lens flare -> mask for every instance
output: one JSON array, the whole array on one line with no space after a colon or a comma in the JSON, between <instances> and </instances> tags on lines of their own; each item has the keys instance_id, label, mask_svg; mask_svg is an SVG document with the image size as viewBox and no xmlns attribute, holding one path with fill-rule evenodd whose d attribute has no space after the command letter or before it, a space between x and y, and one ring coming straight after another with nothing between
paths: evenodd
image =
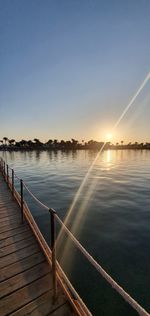
<instances>
[{"instance_id":1,"label":"lens flare","mask_svg":"<svg viewBox=\"0 0 150 316\"><path fill-rule=\"evenodd\" d=\"M112 130L115 130L117 128L121 121L124 117L127 112L130 108L134 102L135 100L138 96L142 90L149 80L150 78L150 71L149 73L144 80L139 88L130 101L128 105L127 105L122 113L115 124Z\"/></svg>"},{"instance_id":2,"label":"lens flare","mask_svg":"<svg viewBox=\"0 0 150 316\"><path fill-rule=\"evenodd\" d=\"M91 172L92 172L94 166L103 150L108 140L107 138L107 140L103 145L100 150L97 154L89 169L85 175L75 196L69 209L68 210L64 223L66 225L75 206L87 181ZM119 117L111 131L107 136L109 137L109 142L112 137L114 131L118 126L126 114L129 110L136 99L147 83L149 81L150 77L150 73L148 73L148 74L142 83L139 88L130 101L125 108L122 113ZM89 195L88 200L91 195L94 188L94 186L91 182L90 188L88 193ZM82 215L84 214L86 203L82 203L80 210L81 213L82 211ZM57 241L59 241L62 233L63 228L62 228L59 233L57 239ZM75 229L77 225L76 225L74 221L74 229Z\"/></svg>"}]
</instances>

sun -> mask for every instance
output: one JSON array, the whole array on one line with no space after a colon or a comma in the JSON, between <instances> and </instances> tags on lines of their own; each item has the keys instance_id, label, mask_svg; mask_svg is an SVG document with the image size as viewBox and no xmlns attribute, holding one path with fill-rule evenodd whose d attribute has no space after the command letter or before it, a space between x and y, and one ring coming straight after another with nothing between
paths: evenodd
<instances>
[{"instance_id":1,"label":"sun","mask_svg":"<svg viewBox=\"0 0 150 316\"><path fill-rule=\"evenodd\" d=\"M111 141L112 137L113 137L112 133L107 133L106 136L106 141Z\"/></svg>"}]
</instances>

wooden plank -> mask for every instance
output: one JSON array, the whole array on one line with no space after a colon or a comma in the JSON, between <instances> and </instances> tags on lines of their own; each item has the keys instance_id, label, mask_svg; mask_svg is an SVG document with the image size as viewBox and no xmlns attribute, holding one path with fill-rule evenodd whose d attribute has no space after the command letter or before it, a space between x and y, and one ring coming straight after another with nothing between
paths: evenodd
<instances>
[{"instance_id":1,"label":"wooden plank","mask_svg":"<svg viewBox=\"0 0 150 316\"><path fill-rule=\"evenodd\" d=\"M10 218L17 216L17 218L20 214L20 210L17 210L13 211L15 210L12 211L11 209L10 213L8 210L3 212L3 211L0 210L0 219L2 219L6 217L10 217L8 218L12 217Z\"/></svg>"},{"instance_id":2,"label":"wooden plank","mask_svg":"<svg viewBox=\"0 0 150 316\"><path fill-rule=\"evenodd\" d=\"M4 188L5 184L3 181L1 188L0 195L0 205L4 203L4 202L8 197L8 200L13 200L12 194L10 192L7 186L5 187Z\"/></svg>"},{"instance_id":3,"label":"wooden plank","mask_svg":"<svg viewBox=\"0 0 150 316\"><path fill-rule=\"evenodd\" d=\"M58 297L55 303L53 303L53 295L52 290L45 293L25 306L14 313L10 314L13 316L23 316L27 315L34 316L45 316L49 314L49 312L51 316L55 315L57 316L58 309L59 309L65 305L66 305L66 300L62 293L58 292ZM64 314L64 316L66 316L69 314ZM69 316L72 314L70 312Z\"/></svg>"},{"instance_id":4,"label":"wooden plank","mask_svg":"<svg viewBox=\"0 0 150 316\"><path fill-rule=\"evenodd\" d=\"M4 281L16 275L25 271L38 264L45 261L45 258L42 252L41 253L40 250L38 252L23 259L8 266L1 269L0 278L0 282Z\"/></svg>"},{"instance_id":5,"label":"wooden plank","mask_svg":"<svg viewBox=\"0 0 150 316\"><path fill-rule=\"evenodd\" d=\"M7 231L8 232L4 232L0 234L0 240L2 240L12 236L14 236L18 234L23 232L31 230L29 229L31 228L27 225L25 226L21 226L15 229Z\"/></svg>"},{"instance_id":6,"label":"wooden plank","mask_svg":"<svg viewBox=\"0 0 150 316\"><path fill-rule=\"evenodd\" d=\"M0 248L0 258L4 257L5 256L13 253L19 250L28 246L36 243L36 239L32 236L29 237L29 238L22 240L10 245L6 246L2 248Z\"/></svg>"},{"instance_id":7,"label":"wooden plank","mask_svg":"<svg viewBox=\"0 0 150 316\"><path fill-rule=\"evenodd\" d=\"M25 202L24 213L24 215L32 230L42 250L46 257L49 264L51 264L51 250L43 236L40 230L31 213L29 209L26 204Z\"/></svg>"},{"instance_id":8,"label":"wooden plank","mask_svg":"<svg viewBox=\"0 0 150 316\"><path fill-rule=\"evenodd\" d=\"M1 203L0 204L0 209L3 209L3 207L5 211L8 206L9 209L14 208L15 208L15 200L11 195L10 193L8 196L7 195L5 199L4 200L1 196L0 199ZM5 193L4 191L4 195L6 195L6 191ZM18 207L18 204L16 209L18 209L19 205Z\"/></svg>"},{"instance_id":9,"label":"wooden plank","mask_svg":"<svg viewBox=\"0 0 150 316\"><path fill-rule=\"evenodd\" d=\"M8 280L1 283L1 285L0 298L1 298L27 285L49 273L50 273L50 268L47 262L46 261L44 262L39 264L33 267L28 270L13 277L8 279Z\"/></svg>"},{"instance_id":10,"label":"wooden plank","mask_svg":"<svg viewBox=\"0 0 150 316\"><path fill-rule=\"evenodd\" d=\"M20 308L27 304L38 297L46 292L51 289L52 289L52 278L50 274L47 275L37 280L25 287L16 291L13 293L5 297L0 300L0 315L4 316L16 311Z\"/></svg>"},{"instance_id":11,"label":"wooden plank","mask_svg":"<svg viewBox=\"0 0 150 316\"><path fill-rule=\"evenodd\" d=\"M0 206L4 204L6 200L6 204L7 203L11 200L12 200L13 204L15 200L13 198L8 188L5 188L3 191L1 187L0 202Z\"/></svg>"},{"instance_id":12,"label":"wooden plank","mask_svg":"<svg viewBox=\"0 0 150 316\"><path fill-rule=\"evenodd\" d=\"M50 313L47 315L50 316L48 315L55 316L72 316L70 315L75 316L75 315L78 316L72 311L71 313L71 305L70 307L69 302L66 302L68 303L64 304L54 311L52 314Z\"/></svg>"},{"instance_id":13,"label":"wooden plank","mask_svg":"<svg viewBox=\"0 0 150 316\"><path fill-rule=\"evenodd\" d=\"M18 213L14 215L14 214L7 215L9 214L3 215L0 213L0 221L7 220L5 221L10 220L14 219L14 220L19 217L20 217L20 213L16 212Z\"/></svg>"},{"instance_id":14,"label":"wooden plank","mask_svg":"<svg viewBox=\"0 0 150 316\"><path fill-rule=\"evenodd\" d=\"M18 206L15 208L16 207L10 204L12 203L9 203L9 205L4 204L6 205L2 207L0 207L0 214L4 214L3 215L7 213L11 214L10 215L15 213L19 213L19 209L20 210Z\"/></svg>"},{"instance_id":15,"label":"wooden plank","mask_svg":"<svg viewBox=\"0 0 150 316\"><path fill-rule=\"evenodd\" d=\"M17 205L15 208L15 205L12 205L11 202L7 205L5 203L5 206L1 207L0 208L0 214L4 215L6 214L13 215L11 214L15 215L13 214L19 214L20 213L20 209Z\"/></svg>"},{"instance_id":16,"label":"wooden plank","mask_svg":"<svg viewBox=\"0 0 150 316\"><path fill-rule=\"evenodd\" d=\"M32 245L24 248L15 252L16 253L13 253L1 258L0 263L0 268L2 268L6 266L10 265L15 262L19 261L26 257L31 255L32 254L36 253L39 249L39 247L36 242L35 244Z\"/></svg>"},{"instance_id":17,"label":"wooden plank","mask_svg":"<svg viewBox=\"0 0 150 316\"><path fill-rule=\"evenodd\" d=\"M28 231L22 232L14 236L12 236L2 240L0 240L0 248L2 248L15 243L21 240L23 240L32 236L34 238L35 238L32 233L31 230L26 230Z\"/></svg>"},{"instance_id":18,"label":"wooden plank","mask_svg":"<svg viewBox=\"0 0 150 316\"><path fill-rule=\"evenodd\" d=\"M9 224L3 227L0 227L0 233L7 232L7 231L15 229L21 226L23 227L27 225L27 223L20 224L22 223L20 222L21 223L17 222L19 223L13 223L9 225Z\"/></svg>"},{"instance_id":19,"label":"wooden plank","mask_svg":"<svg viewBox=\"0 0 150 316\"><path fill-rule=\"evenodd\" d=\"M0 222L0 226L3 227L14 224L14 223L18 223L21 224L21 216L19 216L20 214L19 215L8 219L1 219Z\"/></svg>"},{"instance_id":20,"label":"wooden plank","mask_svg":"<svg viewBox=\"0 0 150 316\"><path fill-rule=\"evenodd\" d=\"M8 209L9 210L14 209L18 210L19 208L19 207L17 204L15 207L15 201L11 196L11 199L9 194L5 200L3 200L3 201L0 205L0 209L2 210L3 208L5 211L7 207ZM1 196L0 199L2 199ZM5 192L4 193L5 195Z\"/></svg>"}]
</instances>

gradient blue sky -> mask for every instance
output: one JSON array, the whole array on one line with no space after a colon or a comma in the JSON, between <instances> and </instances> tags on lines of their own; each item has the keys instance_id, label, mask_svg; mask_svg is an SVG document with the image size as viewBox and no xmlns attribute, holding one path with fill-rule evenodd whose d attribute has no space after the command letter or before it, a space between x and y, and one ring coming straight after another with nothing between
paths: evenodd
<instances>
[{"instance_id":1,"label":"gradient blue sky","mask_svg":"<svg viewBox=\"0 0 150 316\"><path fill-rule=\"evenodd\" d=\"M44 141L50 138L65 139L70 138L104 140L105 136L111 129L127 104L150 70L150 0L144 0L107 0L101 1L65 0L61 1L33 0L0 0L0 138L5 137L19 139L30 139L37 137ZM118 127L114 136L114 141L123 139L125 140L150 141L150 83L149 81L133 106Z\"/></svg>"}]
</instances>

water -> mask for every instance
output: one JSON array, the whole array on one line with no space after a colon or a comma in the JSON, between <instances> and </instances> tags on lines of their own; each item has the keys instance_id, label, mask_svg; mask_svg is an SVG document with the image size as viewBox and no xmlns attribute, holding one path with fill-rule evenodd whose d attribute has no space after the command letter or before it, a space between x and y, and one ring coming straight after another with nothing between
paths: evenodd
<instances>
[{"instance_id":1,"label":"water","mask_svg":"<svg viewBox=\"0 0 150 316\"><path fill-rule=\"evenodd\" d=\"M150 180L150 151L123 150L117 151L104 151L97 161L67 224L71 229L80 241L92 255L121 286L127 291L146 309L150 312L150 301L149 297L150 289ZM47 151L39 152L34 151L30 152L19 152L3 153L3 158L7 160L10 166L14 168L19 177L22 177L34 194L47 205L56 209L60 217L64 217L80 185L83 178L95 157L97 153L92 151L46 152ZM130 315L132 316L137 315L103 279L71 243L66 238L66 236L62 236L59 248L59 259L64 269L82 298L95 316L104 315L104 316L117 315L121 316ZM31 210L47 241L49 242L49 214L41 208L26 194L26 199L30 206ZM61 247L62 242L66 244Z\"/></svg>"}]
</instances>

